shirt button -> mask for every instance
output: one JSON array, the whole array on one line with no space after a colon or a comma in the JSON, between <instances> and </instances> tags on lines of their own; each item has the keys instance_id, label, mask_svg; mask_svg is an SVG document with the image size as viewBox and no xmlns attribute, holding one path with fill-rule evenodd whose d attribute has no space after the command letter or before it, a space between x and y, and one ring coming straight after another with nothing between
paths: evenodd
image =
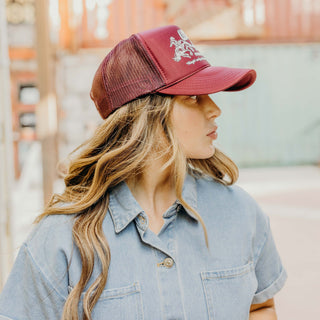
<instances>
[{"instance_id":1,"label":"shirt button","mask_svg":"<svg viewBox=\"0 0 320 320\"><path fill-rule=\"evenodd\" d=\"M172 258L166 258L163 263L164 263L165 267L170 268L173 266L174 262Z\"/></svg>"}]
</instances>

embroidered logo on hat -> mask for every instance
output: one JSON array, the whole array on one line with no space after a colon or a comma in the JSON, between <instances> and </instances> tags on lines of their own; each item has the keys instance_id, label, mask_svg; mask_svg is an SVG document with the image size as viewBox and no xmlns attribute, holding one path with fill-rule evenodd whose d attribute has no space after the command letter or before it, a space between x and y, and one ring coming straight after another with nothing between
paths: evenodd
<instances>
[{"instance_id":1,"label":"embroidered logo on hat","mask_svg":"<svg viewBox=\"0 0 320 320\"><path fill-rule=\"evenodd\" d=\"M176 40L172 35L170 38L170 47L175 46L175 55L173 58L174 61L178 62L182 60L182 57L192 59L191 61L187 61L186 64L193 64L197 61L205 60L205 57L194 47L192 43L188 38L184 31L178 28L177 32L179 35L181 39L180 40ZM198 57L194 59L195 55L196 56Z\"/></svg>"}]
</instances>

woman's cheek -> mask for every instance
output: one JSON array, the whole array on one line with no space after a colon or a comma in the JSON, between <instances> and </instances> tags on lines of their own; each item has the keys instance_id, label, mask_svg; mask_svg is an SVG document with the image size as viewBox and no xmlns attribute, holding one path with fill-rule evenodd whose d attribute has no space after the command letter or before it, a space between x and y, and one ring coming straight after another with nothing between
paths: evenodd
<instances>
[{"instance_id":1,"label":"woman's cheek","mask_svg":"<svg viewBox=\"0 0 320 320\"><path fill-rule=\"evenodd\" d=\"M212 150L211 146L208 146L207 142L203 141L200 140L202 139L194 139L196 137L193 137L193 139L191 137L186 147L187 153L186 151L188 157L196 159L202 159L207 158L211 156Z\"/></svg>"}]
</instances>

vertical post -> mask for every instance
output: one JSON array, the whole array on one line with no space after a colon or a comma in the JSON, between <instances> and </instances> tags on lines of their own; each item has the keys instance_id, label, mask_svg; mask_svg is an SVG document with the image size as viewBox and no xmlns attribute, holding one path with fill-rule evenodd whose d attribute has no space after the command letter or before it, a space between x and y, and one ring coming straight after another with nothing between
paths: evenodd
<instances>
[{"instance_id":1,"label":"vertical post","mask_svg":"<svg viewBox=\"0 0 320 320\"><path fill-rule=\"evenodd\" d=\"M14 176L13 159L12 118L10 92L10 74L7 35L7 25L5 11L5 0L0 0L0 84L1 82L0 89L0 288L2 287L9 273L13 259L12 236L12 225L11 221L12 213L12 189Z\"/></svg>"},{"instance_id":2,"label":"vertical post","mask_svg":"<svg viewBox=\"0 0 320 320\"><path fill-rule=\"evenodd\" d=\"M53 52L50 40L49 9L47 0L35 0L36 12L36 32L37 42L36 47L37 51L38 73L38 86L40 94L40 101L37 106L36 111L37 134L38 138L41 142L42 150L42 161L43 183L44 204L46 205L50 199L53 193L53 185L56 178L57 148L57 120L56 99L54 91L54 79Z\"/></svg>"}]
</instances>

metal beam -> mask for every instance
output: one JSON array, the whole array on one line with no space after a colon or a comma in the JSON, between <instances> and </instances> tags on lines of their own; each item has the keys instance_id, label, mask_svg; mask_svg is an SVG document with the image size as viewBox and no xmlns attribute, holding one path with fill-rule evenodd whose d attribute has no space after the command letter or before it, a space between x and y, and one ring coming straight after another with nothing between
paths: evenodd
<instances>
[{"instance_id":1,"label":"metal beam","mask_svg":"<svg viewBox=\"0 0 320 320\"><path fill-rule=\"evenodd\" d=\"M7 24L5 12L5 0L0 0L0 84L1 82L0 89L0 288L3 286L11 268L13 260L12 235L12 189L14 177L13 159L12 118L10 91L10 73L7 36Z\"/></svg>"},{"instance_id":2,"label":"metal beam","mask_svg":"<svg viewBox=\"0 0 320 320\"><path fill-rule=\"evenodd\" d=\"M36 34L37 42L36 46L37 50L38 72L38 86L40 94L40 101L37 106L36 113L37 118L36 122L37 138L41 141L42 153L43 188L44 200L45 206L53 194L53 187L57 174L56 175L57 152L57 122L56 99L54 88L54 74L53 51L52 45L50 41L50 29L49 25L50 19L49 15L48 0L35 0L36 14Z\"/></svg>"}]
</instances>

